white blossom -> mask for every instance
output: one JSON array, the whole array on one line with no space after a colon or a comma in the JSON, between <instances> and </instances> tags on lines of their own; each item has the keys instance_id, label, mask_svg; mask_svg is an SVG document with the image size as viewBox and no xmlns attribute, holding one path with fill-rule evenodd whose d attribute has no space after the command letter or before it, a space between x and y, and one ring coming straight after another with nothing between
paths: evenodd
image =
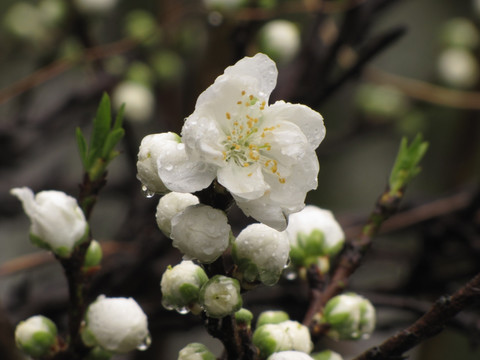
<instances>
[{"instance_id":1,"label":"white blossom","mask_svg":"<svg viewBox=\"0 0 480 360\"><path fill-rule=\"evenodd\" d=\"M82 333L82 338L87 346L93 346L97 345L109 351L116 353L125 353L135 349L147 346L149 341L149 334L147 317L141 308L133 298L108 298L101 294L88 308L85 317L85 327Z\"/></svg>"},{"instance_id":2,"label":"white blossom","mask_svg":"<svg viewBox=\"0 0 480 360\"><path fill-rule=\"evenodd\" d=\"M290 61L298 52L300 48L300 33L298 27L293 23L289 21L280 19L267 22L260 30L260 46L263 51L277 61L286 62Z\"/></svg>"},{"instance_id":3,"label":"white blossom","mask_svg":"<svg viewBox=\"0 0 480 360\"><path fill-rule=\"evenodd\" d=\"M183 211L173 217L171 221L171 233L172 245L177 248L189 259L197 259L203 263L210 263L216 260L227 248L229 244L230 234L231 229L224 212L206 205L199 204L197 205L189 206Z\"/></svg>"},{"instance_id":4,"label":"white blossom","mask_svg":"<svg viewBox=\"0 0 480 360\"><path fill-rule=\"evenodd\" d=\"M25 212L31 220L30 233L30 238L35 245L49 249L58 255L64 257L68 257L71 253L76 245L87 239L88 231L88 225L83 212L77 203L76 199L62 192L53 190L47 191L42 191L34 195L31 189L25 187L12 189L10 193L18 198L22 203Z\"/></svg>"},{"instance_id":5,"label":"white blossom","mask_svg":"<svg viewBox=\"0 0 480 360\"><path fill-rule=\"evenodd\" d=\"M20 322L15 329L15 342L20 349L27 354L33 357L41 357L45 356L49 353L52 346L56 342L57 330L56 325L49 319L40 315L30 317L26 320Z\"/></svg>"},{"instance_id":6,"label":"white blossom","mask_svg":"<svg viewBox=\"0 0 480 360\"><path fill-rule=\"evenodd\" d=\"M174 216L178 214L184 210L189 206L198 204L199 200L196 196L189 193L184 193L172 192L163 196L159 201L156 211L156 218L157 224L160 229L166 236L170 237L171 233L171 221Z\"/></svg>"},{"instance_id":7,"label":"white blossom","mask_svg":"<svg viewBox=\"0 0 480 360\"><path fill-rule=\"evenodd\" d=\"M287 263L289 256L290 246L288 238L285 232L280 232L263 224L251 224L241 231L234 243L233 250L233 256L240 268L240 271L245 270L244 275L247 281L252 282L258 278L263 283L267 285L274 285L278 280Z\"/></svg>"},{"instance_id":8,"label":"white blossom","mask_svg":"<svg viewBox=\"0 0 480 360\"><path fill-rule=\"evenodd\" d=\"M267 360L313 360L313 358L307 354L303 352L297 351L283 351L281 352L277 352L269 356Z\"/></svg>"},{"instance_id":9,"label":"white blossom","mask_svg":"<svg viewBox=\"0 0 480 360\"><path fill-rule=\"evenodd\" d=\"M266 324L261 326L256 329L253 335L253 343L259 348L261 357L267 357L276 352L291 350L299 351L305 353L310 353L313 348L313 344L311 340L310 333L307 327L296 321L288 320L283 322L274 324Z\"/></svg>"},{"instance_id":10,"label":"white blossom","mask_svg":"<svg viewBox=\"0 0 480 360\"><path fill-rule=\"evenodd\" d=\"M285 229L288 214L301 210L304 206L304 201L307 191L316 188L319 165L315 150L326 135L322 116L307 106L279 101L269 106L268 99L276 84L277 74L276 64L263 53L250 58L246 57L227 69L198 98L194 112L187 118L182 130L183 148L178 147L175 152L158 157L159 176L171 191L194 192L204 189L215 179L229 191L245 214L279 230Z\"/></svg>"},{"instance_id":11,"label":"white blossom","mask_svg":"<svg viewBox=\"0 0 480 360\"><path fill-rule=\"evenodd\" d=\"M470 89L477 83L480 75L480 69L476 58L469 50L453 48L448 48L441 53L438 59L437 68L440 79L446 84L453 87L463 89Z\"/></svg>"},{"instance_id":12,"label":"white blossom","mask_svg":"<svg viewBox=\"0 0 480 360\"><path fill-rule=\"evenodd\" d=\"M123 103L125 106L124 114L127 119L139 122L144 122L150 119L154 111L155 105L155 98L151 90L147 86L131 81L124 81L116 86L112 95L112 102L115 108L119 109Z\"/></svg>"}]
</instances>

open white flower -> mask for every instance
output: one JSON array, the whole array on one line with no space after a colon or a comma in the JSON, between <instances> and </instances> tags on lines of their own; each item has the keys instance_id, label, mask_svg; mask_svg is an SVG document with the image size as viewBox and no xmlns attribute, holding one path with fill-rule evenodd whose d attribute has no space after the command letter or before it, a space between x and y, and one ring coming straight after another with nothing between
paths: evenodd
<instances>
[{"instance_id":1,"label":"open white flower","mask_svg":"<svg viewBox=\"0 0 480 360\"><path fill-rule=\"evenodd\" d=\"M315 150L326 135L322 115L306 106L279 101L269 106L268 99L276 84L277 70L274 62L264 54L258 54L253 57L246 57L227 69L198 98L194 112L187 118L182 130L182 139L185 149L177 149L177 154L158 157L159 176L170 190L181 192L195 192L207 187L215 178L230 192L243 212L263 223L279 230L285 230L287 215L300 210L304 207L304 201L307 191L316 188L319 165ZM173 171L177 164L176 158L185 165L186 158L193 165L188 167L189 173Z\"/></svg>"}]
</instances>

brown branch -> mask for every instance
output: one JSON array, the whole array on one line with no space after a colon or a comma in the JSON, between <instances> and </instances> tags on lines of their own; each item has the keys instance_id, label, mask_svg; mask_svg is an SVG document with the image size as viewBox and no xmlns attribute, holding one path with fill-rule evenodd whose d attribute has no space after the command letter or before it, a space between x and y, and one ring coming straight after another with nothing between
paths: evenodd
<instances>
[{"instance_id":1,"label":"brown branch","mask_svg":"<svg viewBox=\"0 0 480 360\"><path fill-rule=\"evenodd\" d=\"M0 90L0 105L19 95L43 83L56 77L72 68L74 66L83 63L87 63L120 54L131 50L137 46L138 42L130 38L126 38L119 41L108 44L86 49L83 55L77 59L60 59L34 72L26 77L7 87Z\"/></svg>"},{"instance_id":2,"label":"brown branch","mask_svg":"<svg viewBox=\"0 0 480 360\"><path fill-rule=\"evenodd\" d=\"M370 66L365 72L366 79L375 83L380 84L390 85L397 88L408 96L415 99L438 105L461 109L480 110L480 92L474 92L455 90L432 84L422 81L408 78L386 72Z\"/></svg>"},{"instance_id":3,"label":"brown branch","mask_svg":"<svg viewBox=\"0 0 480 360\"><path fill-rule=\"evenodd\" d=\"M370 349L353 360L380 360L397 359L401 358L404 353L429 338L441 332L448 321L464 309L480 299L480 273L463 287L451 296L442 297L438 299L431 309L413 324L407 328L399 332L385 341L380 345Z\"/></svg>"}]
</instances>

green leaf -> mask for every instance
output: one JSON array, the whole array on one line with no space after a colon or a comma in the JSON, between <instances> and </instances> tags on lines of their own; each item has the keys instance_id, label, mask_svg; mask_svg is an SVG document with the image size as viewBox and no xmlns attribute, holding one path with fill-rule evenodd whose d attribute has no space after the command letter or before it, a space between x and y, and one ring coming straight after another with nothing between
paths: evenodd
<instances>
[{"instance_id":1,"label":"green leaf","mask_svg":"<svg viewBox=\"0 0 480 360\"><path fill-rule=\"evenodd\" d=\"M111 131L107 136L103 145L102 153L101 155L107 162L111 160L113 157L111 157L112 153L112 151L117 144L122 138L123 137L125 132L123 128L119 128Z\"/></svg>"},{"instance_id":2,"label":"green leaf","mask_svg":"<svg viewBox=\"0 0 480 360\"><path fill-rule=\"evenodd\" d=\"M94 119L92 135L90 146L91 152L99 153L103 147L104 142L110 131L111 123L111 119L110 100L108 94L104 93L98 108L95 119Z\"/></svg>"},{"instance_id":3,"label":"green leaf","mask_svg":"<svg viewBox=\"0 0 480 360\"><path fill-rule=\"evenodd\" d=\"M125 103L123 103L120 107L117 114L115 122L113 128L113 130L121 129L122 128L124 113L125 107Z\"/></svg>"},{"instance_id":4,"label":"green leaf","mask_svg":"<svg viewBox=\"0 0 480 360\"><path fill-rule=\"evenodd\" d=\"M389 179L390 194L395 195L405 187L422 169L418 165L424 156L428 148L428 142L423 141L421 134L418 134L409 147L407 138L403 138L401 142L399 151Z\"/></svg>"},{"instance_id":5,"label":"green leaf","mask_svg":"<svg viewBox=\"0 0 480 360\"><path fill-rule=\"evenodd\" d=\"M80 128L78 126L76 129L76 136L77 144L84 169L87 169L87 162L88 152L87 143L85 138Z\"/></svg>"}]
</instances>

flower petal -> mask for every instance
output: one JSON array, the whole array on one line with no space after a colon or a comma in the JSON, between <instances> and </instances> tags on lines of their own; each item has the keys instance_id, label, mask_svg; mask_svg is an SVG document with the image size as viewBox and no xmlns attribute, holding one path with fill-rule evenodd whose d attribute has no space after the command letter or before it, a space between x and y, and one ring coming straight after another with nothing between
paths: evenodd
<instances>
[{"instance_id":1,"label":"flower petal","mask_svg":"<svg viewBox=\"0 0 480 360\"><path fill-rule=\"evenodd\" d=\"M298 126L307 138L310 144L312 149L316 149L325 137L326 132L322 116L317 112L307 106L300 104L285 103L284 101L277 101L272 105L265 109L265 117L277 119L277 121L288 121Z\"/></svg>"},{"instance_id":2,"label":"flower petal","mask_svg":"<svg viewBox=\"0 0 480 360\"><path fill-rule=\"evenodd\" d=\"M256 199L264 195L264 193L270 188L264 180L261 167L258 163L247 167L242 167L232 162L231 162L218 170L218 182L228 189L230 193L244 200L249 200Z\"/></svg>"},{"instance_id":3,"label":"flower petal","mask_svg":"<svg viewBox=\"0 0 480 360\"><path fill-rule=\"evenodd\" d=\"M194 192L207 188L216 176L216 167L200 161L196 161L189 159L185 150L185 144L179 143L173 141L165 144L165 150L159 154L157 161L158 173L165 186L172 191L181 192Z\"/></svg>"}]
</instances>

